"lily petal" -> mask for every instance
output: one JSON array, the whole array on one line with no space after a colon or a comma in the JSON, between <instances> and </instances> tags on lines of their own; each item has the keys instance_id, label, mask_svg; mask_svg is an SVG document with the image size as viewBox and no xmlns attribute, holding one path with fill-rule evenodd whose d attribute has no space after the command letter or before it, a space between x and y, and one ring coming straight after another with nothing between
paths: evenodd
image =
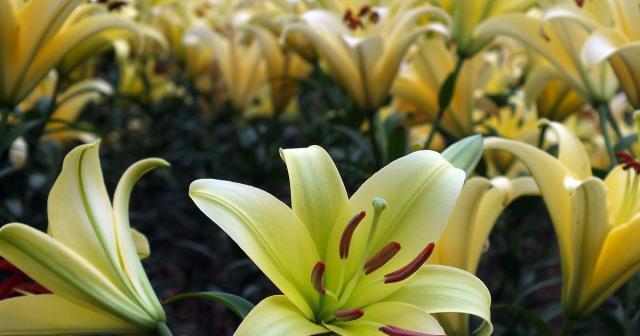
<instances>
[{"instance_id":1,"label":"lily petal","mask_svg":"<svg viewBox=\"0 0 640 336\"><path fill-rule=\"evenodd\" d=\"M307 318L312 318L312 310L309 304L317 300L317 295L310 280L310 275L314 265L320 258L316 247L310 233L286 205L265 191L246 185L225 181L209 179L211 180L197 180L191 184L189 194L200 210L226 232Z\"/></svg>"},{"instance_id":2,"label":"lily petal","mask_svg":"<svg viewBox=\"0 0 640 336\"><path fill-rule=\"evenodd\" d=\"M583 180L592 176L591 169L591 165L589 155L579 138L567 128L561 124L556 122L551 122L543 118L538 124L542 126L547 126L557 135L559 148L558 160L572 172L576 178Z\"/></svg>"},{"instance_id":3,"label":"lily petal","mask_svg":"<svg viewBox=\"0 0 640 336\"><path fill-rule=\"evenodd\" d=\"M289 301L287 296L277 295L266 298L262 301L248 314L234 334L234 336L249 336L258 335L271 336L294 335L309 335L322 334L329 331L325 328L312 322L302 313L298 310L294 304Z\"/></svg>"},{"instance_id":4,"label":"lily petal","mask_svg":"<svg viewBox=\"0 0 640 336\"><path fill-rule=\"evenodd\" d=\"M104 333L115 334L129 334L140 332L140 329L128 323L104 313L100 313L72 303L56 295L48 294L44 295L33 295L17 297L0 301L0 335L7 336L30 335L91 335ZM60 318L61 316L74 318Z\"/></svg>"},{"instance_id":5,"label":"lily petal","mask_svg":"<svg viewBox=\"0 0 640 336\"><path fill-rule=\"evenodd\" d=\"M320 255L325 255L329 236L342 210L347 206L348 196L340 175L332 159L324 149L318 146L313 146L306 148L280 150L281 155L286 164L289 175L293 211L300 221L306 225L308 230L312 235Z\"/></svg>"}]
</instances>

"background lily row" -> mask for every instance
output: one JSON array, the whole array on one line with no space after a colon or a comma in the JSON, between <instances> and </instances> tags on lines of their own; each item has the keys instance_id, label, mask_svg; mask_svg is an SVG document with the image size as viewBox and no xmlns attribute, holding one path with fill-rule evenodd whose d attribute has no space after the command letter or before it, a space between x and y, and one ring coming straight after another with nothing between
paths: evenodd
<instances>
[{"instance_id":1,"label":"background lily row","mask_svg":"<svg viewBox=\"0 0 640 336\"><path fill-rule=\"evenodd\" d=\"M333 158L350 194L381 167L418 149L442 151L457 141L478 132L485 136L482 159L469 173L448 223L428 263L453 266L479 275L492 293L494 334L549 334L559 332L634 334L640 328L637 233L638 199L637 127L633 111L640 108L640 2L636 0L579 0L303 1L159 1L0 0L0 222L25 222L56 238L50 203L65 155L76 145L102 139L104 182L128 201L131 185L148 169L164 165L164 161L144 161L118 182L121 173L134 161L151 156L164 158L173 165L140 181L132 196L131 220L155 248L144 266L161 299L185 292L208 290L203 296L226 303L242 316L250 309L249 303L221 293L232 292L256 302L278 291L219 228L209 222L185 195L191 180L212 177L255 185L288 202L288 178L277 149L321 144ZM231 334L239 322L221 307L186 300L161 307L146 281L125 284L133 298L160 321L166 308L174 333ZM0 296L15 296L54 289L27 281L11 264L1 264ZM138 268L132 245L141 257L148 255L147 239L134 230L132 242L96 253L110 260L112 251L128 250L129 264L107 276L124 279ZM439 317L446 332L467 333L466 320L447 323ZM134 319L139 307L134 303L126 314ZM78 152L98 151L89 145Z\"/></svg>"}]
</instances>

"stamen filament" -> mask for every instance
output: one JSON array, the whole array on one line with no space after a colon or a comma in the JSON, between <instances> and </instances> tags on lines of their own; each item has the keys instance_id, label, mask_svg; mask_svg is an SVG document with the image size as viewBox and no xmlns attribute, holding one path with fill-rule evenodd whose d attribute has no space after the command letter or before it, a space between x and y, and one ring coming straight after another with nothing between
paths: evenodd
<instances>
[{"instance_id":1,"label":"stamen filament","mask_svg":"<svg viewBox=\"0 0 640 336\"><path fill-rule=\"evenodd\" d=\"M391 242L385 246L377 253L373 256L365 263L364 267L365 275L372 273L377 270L384 265L396 255L400 251L401 247L399 243L395 242Z\"/></svg>"},{"instance_id":2,"label":"stamen filament","mask_svg":"<svg viewBox=\"0 0 640 336\"><path fill-rule=\"evenodd\" d=\"M432 242L426 246L424 250L414 259L405 266L396 271L395 271L384 276L384 280L385 284L394 283L402 281L406 279L418 271L421 266L426 262L432 253L436 245Z\"/></svg>"}]
</instances>

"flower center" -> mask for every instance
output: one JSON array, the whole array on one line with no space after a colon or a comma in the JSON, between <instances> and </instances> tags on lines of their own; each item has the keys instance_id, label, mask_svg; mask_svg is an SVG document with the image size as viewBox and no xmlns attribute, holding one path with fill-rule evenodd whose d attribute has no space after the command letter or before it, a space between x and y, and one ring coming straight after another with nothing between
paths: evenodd
<instances>
[{"instance_id":1,"label":"flower center","mask_svg":"<svg viewBox=\"0 0 640 336\"><path fill-rule=\"evenodd\" d=\"M378 23L380 19L379 13L375 11L368 5L363 5L357 12L357 14L353 14L356 13L350 9L346 11L343 17L343 21L347 27L353 31L360 29L364 30L367 23L374 24Z\"/></svg>"},{"instance_id":2,"label":"flower center","mask_svg":"<svg viewBox=\"0 0 640 336\"><path fill-rule=\"evenodd\" d=\"M401 244L394 241L389 242L376 252L372 253L373 240L377 230L382 213L387 208L387 204L383 199L377 198L372 201L374 213L365 247L365 251L360 269L355 274L349 281L345 281L345 263L341 263L340 278L338 290L327 289L324 285L324 277L326 266L323 261L317 261L311 272L311 281L315 290L319 293L322 310L316 318L320 321L326 322L339 321L352 321L360 318L366 313L361 308L351 309L342 309L353 293L361 277L375 277L367 285L372 285L380 283L388 284L397 283L405 280L418 271L426 262L436 246L433 242L429 243L416 257L403 267L382 276L373 274L395 257L401 249ZM345 261L349 258L350 246L359 225L366 216L366 211L360 211L353 216L346 225L341 237L338 254L341 260ZM379 330L388 335L428 335L422 333L418 333L391 326L383 326ZM331 307L340 307L331 313ZM326 300L331 300L331 304L324 304Z\"/></svg>"},{"instance_id":3,"label":"flower center","mask_svg":"<svg viewBox=\"0 0 640 336\"><path fill-rule=\"evenodd\" d=\"M12 264L5 260L0 259L0 273L9 273L0 283L0 300L6 299L13 296L18 293L25 294L45 294L50 293L48 290L39 284L30 281L29 277Z\"/></svg>"},{"instance_id":4,"label":"flower center","mask_svg":"<svg viewBox=\"0 0 640 336\"><path fill-rule=\"evenodd\" d=\"M635 160L631 154L624 152L616 152L615 154L618 159L618 162L626 172L626 180L624 193L621 205L614 221L614 225L618 225L626 222L631 219L631 217L637 213L640 199L640 177L639 179L640 171L640 163L636 160Z\"/></svg>"}]
</instances>

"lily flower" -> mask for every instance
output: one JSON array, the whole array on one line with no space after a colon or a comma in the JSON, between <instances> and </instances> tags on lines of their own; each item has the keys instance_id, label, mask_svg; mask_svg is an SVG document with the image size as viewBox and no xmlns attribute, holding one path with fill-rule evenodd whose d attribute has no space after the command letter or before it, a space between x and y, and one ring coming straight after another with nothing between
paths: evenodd
<instances>
[{"instance_id":1,"label":"lily flower","mask_svg":"<svg viewBox=\"0 0 640 336\"><path fill-rule=\"evenodd\" d=\"M527 105L535 105L539 117L561 122L568 118L571 115L579 111L584 107L585 103L583 98L563 80L561 76L557 76L557 71L549 64L543 63L535 66L528 74L523 90Z\"/></svg>"},{"instance_id":2,"label":"lily flower","mask_svg":"<svg viewBox=\"0 0 640 336\"><path fill-rule=\"evenodd\" d=\"M103 181L98 154L99 146L98 142L80 146L70 152L64 160L62 171L51 190L48 201L49 233L41 232L27 225L15 223L7 224L0 228L0 256L53 294L19 296L0 301L0 335L136 334L157 332L162 335L170 335L165 323L165 314L149 282L139 259L135 241L140 239L140 235L131 231L128 212L130 193L136 181L147 172L155 168L169 165L165 161L158 159L148 159L137 162L126 171L117 186L112 206Z\"/></svg>"},{"instance_id":3,"label":"lily flower","mask_svg":"<svg viewBox=\"0 0 640 336\"><path fill-rule=\"evenodd\" d=\"M609 1L597 1L587 2L579 6L556 6L549 9L546 15L555 19L563 19L581 24L591 33L582 46L582 57L587 64L596 65L608 60L630 103L636 109L640 109L640 87L638 83L638 72L640 72L640 66L637 61L640 56L640 31L637 24L640 19L640 14L637 1L629 0L613 0ZM612 24L605 24L588 10L589 6L594 6L600 11L609 15Z\"/></svg>"},{"instance_id":4,"label":"lily flower","mask_svg":"<svg viewBox=\"0 0 640 336\"><path fill-rule=\"evenodd\" d=\"M512 153L526 166L537 183L551 217L557 237L561 258L563 284L562 289L562 306L566 314L571 317L583 316L591 312L640 269L640 251L633 242L640 232L640 178L635 168L640 166L627 154L619 154L625 162L610 172L604 180L592 176L588 154L579 139L560 123L541 121L559 138L559 154L557 158L533 146L519 142L500 138L486 138L485 149L503 150Z\"/></svg>"},{"instance_id":5,"label":"lily flower","mask_svg":"<svg viewBox=\"0 0 640 336\"><path fill-rule=\"evenodd\" d=\"M90 39L97 34L111 30L122 30L135 31L135 25L127 19L115 14L106 14L90 15L76 22L72 21L75 9L82 10L81 0L56 0L26 1L9 0L0 2L0 21L2 25L0 29L0 106L6 106L13 107L18 103L46 76L49 71L58 65L69 52L78 48L85 42L90 43ZM69 59L67 65L77 64Z\"/></svg>"},{"instance_id":6,"label":"lily flower","mask_svg":"<svg viewBox=\"0 0 640 336\"><path fill-rule=\"evenodd\" d=\"M445 265L461 269L471 273L476 273L481 256L486 249L490 233L499 217L507 207L515 200L523 196L539 195L539 190L534 180L530 177L509 178L501 176L490 180L482 177L474 177L465 182L452 214L438 243L439 249L436 249L432 258L434 264ZM439 319L451 335L468 335L468 316L461 314L443 314Z\"/></svg>"},{"instance_id":7,"label":"lily flower","mask_svg":"<svg viewBox=\"0 0 640 336\"><path fill-rule=\"evenodd\" d=\"M610 67L606 64L595 67L589 67L580 56L582 46L588 37L588 32L581 24L573 22L566 22L553 15L548 15L546 11L542 18L537 18L531 15L520 13L504 14L488 20L481 24L476 30L476 35L480 38L499 35L505 35L517 39L542 56L552 65L557 77L562 78L588 102L595 105L609 101L615 94L618 84ZM548 9L555 5L561 4L566 7L578 7L574 0L540 0L543 9ZM608 15L607 11L596 10L596 8L588 8L590 15L604 21L604 16Z\"/></svg>"},{"instance_id":8,"label":"lily flower","mask_svg":"<svg viewBox=\"0 0 640 336\"><path fill-rule=\"evenodd\" d=\"M447 266L425 265L449 217L465 177L463 170L455 168L438 153L430 151L418 151L392 162L371 177L349 199L337 169L330 157L320 146L282 150L281 155L287 166L292 191L292 209L265 191L241 184L213 179L194 181L190 188L190 195L198 207L234 240L284 294L268 297L257 305L241 324L235 335L306 335L333 332L339 335L421 335L444 334L433 313L456 312L477 315L485 321L478 333L485 335L491 333L490 312L490 294L482 282L469 273Z\"/></svg>"},{"instance_id":9,"label":"lily flower","mask_svg":"<svg viewBox=\"0 0 640 336\"><path fill-rule=\"evenodd\" d=\"M376 110L387 97L389 89L398 71L401 62L409 48L423 32L433 31L446 35L447 31L444 25L435 22L422 26L416 25L417 20L425 14L446 15L440 8L425 6L390 15L390 8L363 6L357 9L349 9L341 16L331 11L317 9L308 11L300 16L301 21L287 24L281 36L284 41L290 33L297 33L308 38L331 75L355 101L359 107L365 111Z\"/></svg>"}]
</instances>

